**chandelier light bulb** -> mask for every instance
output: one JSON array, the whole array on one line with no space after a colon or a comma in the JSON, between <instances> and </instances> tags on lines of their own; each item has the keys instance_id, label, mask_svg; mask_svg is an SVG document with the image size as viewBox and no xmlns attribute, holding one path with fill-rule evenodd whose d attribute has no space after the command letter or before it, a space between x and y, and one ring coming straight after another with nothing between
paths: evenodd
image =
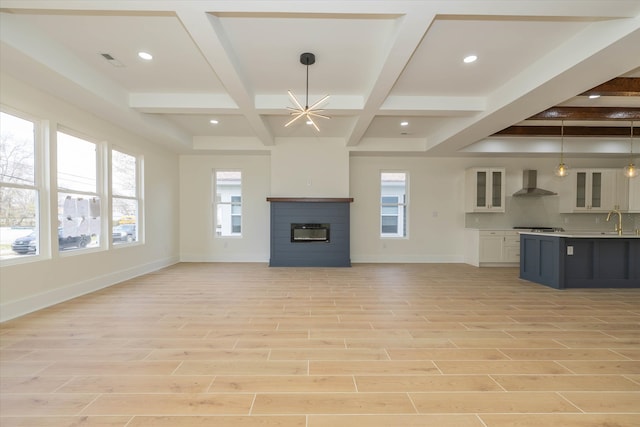
<instances>
[{"instance_id":1,"label":"chandelier light bulb","mask_svg":"<svg viewBox=\"0 0 640 427\"><path fill-rule=\"evenodd\" d=\"M564 177L568 176L569 172L569 168L568 167L565 163L562 162L558 164L558 165L555 169L555 175L559 177Z\"/></svg>"},{"instance_id":2,"label":"chandelier light bulb","mask_svg":"<svg viewBox=\"0 0 640 427\"><path fill-rule=\"evenodd\" d=\"M306 98L304 108L302 105L291 91L288 91L288 95L296 107L297 108L287 107L287 108L293 118L284 125L286 128L301 118L306 118L306 123L313 126L318 132L320 130L313 118L318 118L329 119L330 117L324 114L323 115L324 109L318 108L329 99L329 95L327 95L309 107L308 95L309 89L309 65L315 64L315 55L311 53L303 53L300 57L300 62L306 66Z\"/></svg>"},{"instance_id":3,"label":"chandelier light bulb","mask_svg":"<svg viewBox=\"0 0 640 427\"><path fill-rule=\"evenodd\" d=\"M632 163L631 163L625 167L623 172L626 178L634 178L638 176L639 174L638 168Z\"/></svg>"}]
</instances>

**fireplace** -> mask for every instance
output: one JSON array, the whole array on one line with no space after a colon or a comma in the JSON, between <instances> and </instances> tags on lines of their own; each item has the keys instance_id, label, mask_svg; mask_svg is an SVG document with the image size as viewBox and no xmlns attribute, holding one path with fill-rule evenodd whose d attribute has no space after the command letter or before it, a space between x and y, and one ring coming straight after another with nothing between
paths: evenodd
<instances>
[{"instance_id":1,"label":"fireplace","mask_svg":"<svg viewBox=\"0 0 640 427\"><path fill-rule=\"evenodd\" d=\"M269 265L273 267L350 267L350 204L354 199L320 198L266 198L271 204L270 235L270 258Z\"/></svg>"},{"instance_id":2,"label":"fireplace","mask_svg":"<svg viewBox=\"0 0 640 427\"><path fill-rule=\"evenodd\" d=\"M304 243L321 242L330 243L330 224L326 223L291 223L291 242L296 243Z\"/></svg>"}]
</instances>

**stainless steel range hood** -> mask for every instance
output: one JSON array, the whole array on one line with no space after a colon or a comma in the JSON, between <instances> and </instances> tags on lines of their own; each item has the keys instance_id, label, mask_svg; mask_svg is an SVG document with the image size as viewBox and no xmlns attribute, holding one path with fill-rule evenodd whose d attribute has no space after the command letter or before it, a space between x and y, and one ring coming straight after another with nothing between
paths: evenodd
<instances>
[{"instance_id":1,"label":"stainless steel range hood","mask_svg":"<svg viewBox=\"0 0 640 427\"><path fill-rule=\"evenodd\" d=\"M541 189L537 187L537 170L523 170L523 188L512 195L515 197L536 197L553 195L557 195L557 193L547 190Z\"/></svg>"}]
</instances>

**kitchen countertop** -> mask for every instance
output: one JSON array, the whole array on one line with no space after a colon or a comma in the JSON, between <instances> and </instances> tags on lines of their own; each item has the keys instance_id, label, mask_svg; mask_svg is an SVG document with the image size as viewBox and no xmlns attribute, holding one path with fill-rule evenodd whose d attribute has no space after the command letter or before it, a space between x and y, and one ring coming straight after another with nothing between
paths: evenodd
<instances>
[{"instance_id":1,"label":"kitchen countertop","mask_svg":"<svg viewBox=\"0 0 640 427\"><path fill-rule=\"evenodd\" d=\"M553 232L541 232L519 231L520 234L529 234L555 237L576 238L629 238L640 239L640 236L634 231L624 231L622 235L618 235L618 233L613 231L608 232L592 231L575 231Z\"/></svg>"}]
</instances>

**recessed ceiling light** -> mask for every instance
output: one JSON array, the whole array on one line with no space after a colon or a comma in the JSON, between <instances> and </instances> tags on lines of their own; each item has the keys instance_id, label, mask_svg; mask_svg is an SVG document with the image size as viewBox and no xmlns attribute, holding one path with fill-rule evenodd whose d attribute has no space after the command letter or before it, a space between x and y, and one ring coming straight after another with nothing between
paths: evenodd
<instances>
[{"instance_id":1,"label":"recessed ceiling light","mask_svg":"<svg viewBox=\"0 0 640 427\"><path fill-rule=\"evenodd\" d=\"M470 63L474 62L479 58L475 55L468 55L463 59L464 63Z\"/></svg>"},{"instance_id":2,"label":"recessed ceiling light","mask_svg":"<svg viewBox=\"0 0 640 427\"><path fill-rule=\"evenodd\" d=\"M407 121L403 121L399 124L402 126L408 126L409 124L409 122Z\"/></svg>"},{"instance_id":3,"label":"recessed ceiling light","mask_svg":"<svg viewBox=\"0 0 640 427\"><path fill-rule=\"evenodd\" d=\"M214 125L218 124L219 122L219 121L215 119L211 119L209 122Z\"/></svg>"},{"instance_id":4,"label":"recessed ceiling light","mask_svg":"<svg viewBox=\"0 0 640 427\"><path fill-rule=\"evenodd\" d=\"M592 94L587 97L590 99L596 99L600 97L602 95L596 94Z\"/></svg>"},{"instance_id":5,"label":"recessed ceiling light","mask_svg":"<svg viewBox=\"0 0 640 427\"><path fill-rule=\"evenodd\" d=\"M313 122L311 120L307 120L306 123L308 125L313 125Z\"/></svg>"},{"instance_id":6,"label":"recessed ceiling light","mask_svg":"<svg viewBox=\"0 0 640 427\"><path fill-rule=\"evenodd\" d=\"M142 51L140 51L139 53L138 51L138 55L141 59L145 60L149 60L148 61L153 59L153 57L150 53Z\"/></svg>"}]
</instances>

